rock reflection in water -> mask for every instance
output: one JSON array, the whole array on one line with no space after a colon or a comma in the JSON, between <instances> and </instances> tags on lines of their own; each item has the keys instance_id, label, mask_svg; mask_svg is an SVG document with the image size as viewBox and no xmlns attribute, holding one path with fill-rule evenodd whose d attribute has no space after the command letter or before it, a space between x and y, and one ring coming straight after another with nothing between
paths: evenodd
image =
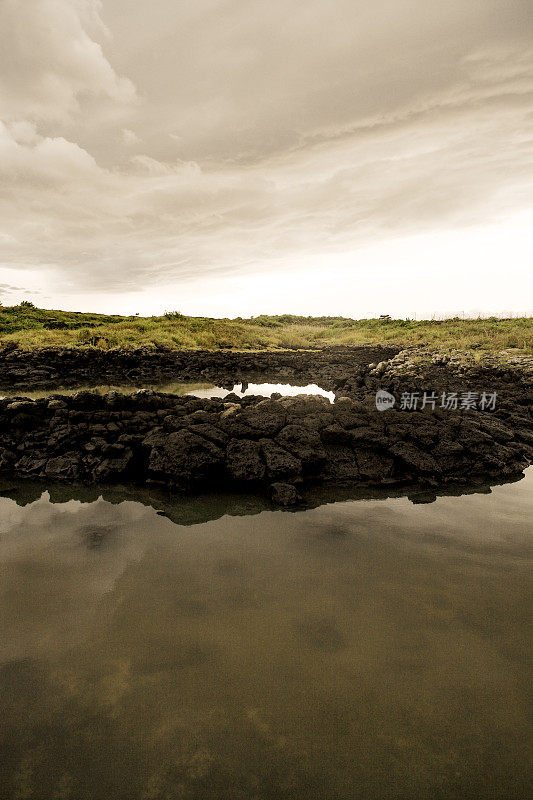
<instances>
[{"instance_id":1,"label":"rock reflection in water","mask_svg":"<svg viewBox=\"0 0 533 800\"><path fill-rule=\"evenodd\" d=\"M440 497L434 503L413 505L406 497L340 502L294 513L255 510L252 516L228 516L199 524L177 525L148 505L125 500L114 505L104 500L51 502L47 493L23 507L7 496L0 499L0 702L3 708L1 798L95 800L186 798L209 800L232 798L344 800L348 798L523 798L528 796L527 705L530 684L527 673L533 471L529 469L523 481L494 488L490 494ZM221 508L205 498L205 519L216 516Z\"/></svg>"}]
</instances>

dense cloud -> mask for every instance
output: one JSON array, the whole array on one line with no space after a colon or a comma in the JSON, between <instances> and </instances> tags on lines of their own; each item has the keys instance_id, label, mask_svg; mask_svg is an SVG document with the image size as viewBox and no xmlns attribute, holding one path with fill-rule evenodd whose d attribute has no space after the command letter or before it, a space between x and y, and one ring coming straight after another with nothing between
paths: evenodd
<instances>
[{"instance_id":1,"label":"dense cloud","mask_svg":"<svg viewBox=\"0 0 533 800\"><path fill-rule=\"evenodd\" d=\"M60 293L137 291L150 280L163 287L181 280L212 279L278 269L288 259L304 263L306 258L354 252L373 242L476 225L494 225L529 207L533 182L533 47L533 13L529 0L478 0L438 3L425 0L383 0L370 4L361 0L271 0L202 0L196 3L156 0L150 4L121 0L2 0L0 11L0 279L9 280L1 271L52 275Z\"/></svg>"}]
</instances>

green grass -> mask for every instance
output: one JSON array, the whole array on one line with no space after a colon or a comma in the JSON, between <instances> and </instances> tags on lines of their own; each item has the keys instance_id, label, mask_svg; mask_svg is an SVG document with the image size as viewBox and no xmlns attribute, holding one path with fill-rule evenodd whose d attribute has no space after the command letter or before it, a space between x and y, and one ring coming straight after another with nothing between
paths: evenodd
<instances>
[{"instance_id":1,"label":"green grass","mask_svg":"<svg viewBox=\"0 0 533 800\"><path fill-rule=\"evenodd\" d=\"M493 317L485 319L407 320L352 319L339 317L262 316L254 318L216 319L185 316L175 312L158 317L129 317L40 309L26 303L11 307L0 307L0 346L15 342L21 348L33 348L46 346L85 347L95 346L104 348L145 346L154 348L207 349L229 348L240 349L312 348L337 344L392 343L400 345L430 345L493 351L512 348L533 354L533 318L500 319Z\"/></svg>"}]
</instances>

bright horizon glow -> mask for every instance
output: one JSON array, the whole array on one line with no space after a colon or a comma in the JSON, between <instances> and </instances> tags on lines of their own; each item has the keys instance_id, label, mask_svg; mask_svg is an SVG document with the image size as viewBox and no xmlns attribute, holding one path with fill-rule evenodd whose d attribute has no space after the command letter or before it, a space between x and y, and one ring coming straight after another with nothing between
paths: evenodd
<instances>
[{"instance_id":1,"label":"bright horizon glow","mask_svg":"<svg viewBox=\"0 0 533 800\"><path fill-rule=\"evenodd\" d=\"M374 318L386 313L395 318L415 318L419 319L490 316L533 316L533 212L521 212L497 224L391 239L382 243L364 247L353 253L340 253L306 258L298 269L291 269L287 259L278 259L263 265L263 269L246 275L238 274L231 278L192 278L175 286L158 286L156 281L144 291L119 294L50 294L47 290L48 275L35 274L33 286L14 294L10 305L26 299L43 308L123 315L160 316L166 311L179 311L185 315L217 318L288 314L307 316L343 316L355 319ZM8 283L17 277L12 270L0 269L0 280ZM514 287L519 284L523 290L518 298Z\"/></svg>"}]
</instances>

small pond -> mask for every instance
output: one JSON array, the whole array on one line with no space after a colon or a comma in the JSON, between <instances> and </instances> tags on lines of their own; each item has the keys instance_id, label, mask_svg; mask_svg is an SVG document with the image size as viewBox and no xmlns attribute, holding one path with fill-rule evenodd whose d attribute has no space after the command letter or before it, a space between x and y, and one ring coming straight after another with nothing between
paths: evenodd
<instances>
[{"instance_id":1,"label":"small pond","mask_svg":"<svg viewBox=\"0 0 533 800\"><path fill-rule=\"evenodd\" d=\"M0 390L0 398L14 396L35 399L46 397L52 394L61 394L70 395L82 390L90 390L102 394L113 391L129 394L144 388L182 396L186 395L201 398L217 397L222 398L231 392L240 397L255 395L270 397L273 393L278 393L284 396L295 396L301 394L326 396L332 403L335 397L334 392L324 390L314 383L303 386L287 384L262 383L236 384L231 388L204 383L169 382L161 384L147 384L140 386L124 386L107 384L66 387L59 386L47 389L25 390L27 389Z\"/></svg>"}]
</instances>

